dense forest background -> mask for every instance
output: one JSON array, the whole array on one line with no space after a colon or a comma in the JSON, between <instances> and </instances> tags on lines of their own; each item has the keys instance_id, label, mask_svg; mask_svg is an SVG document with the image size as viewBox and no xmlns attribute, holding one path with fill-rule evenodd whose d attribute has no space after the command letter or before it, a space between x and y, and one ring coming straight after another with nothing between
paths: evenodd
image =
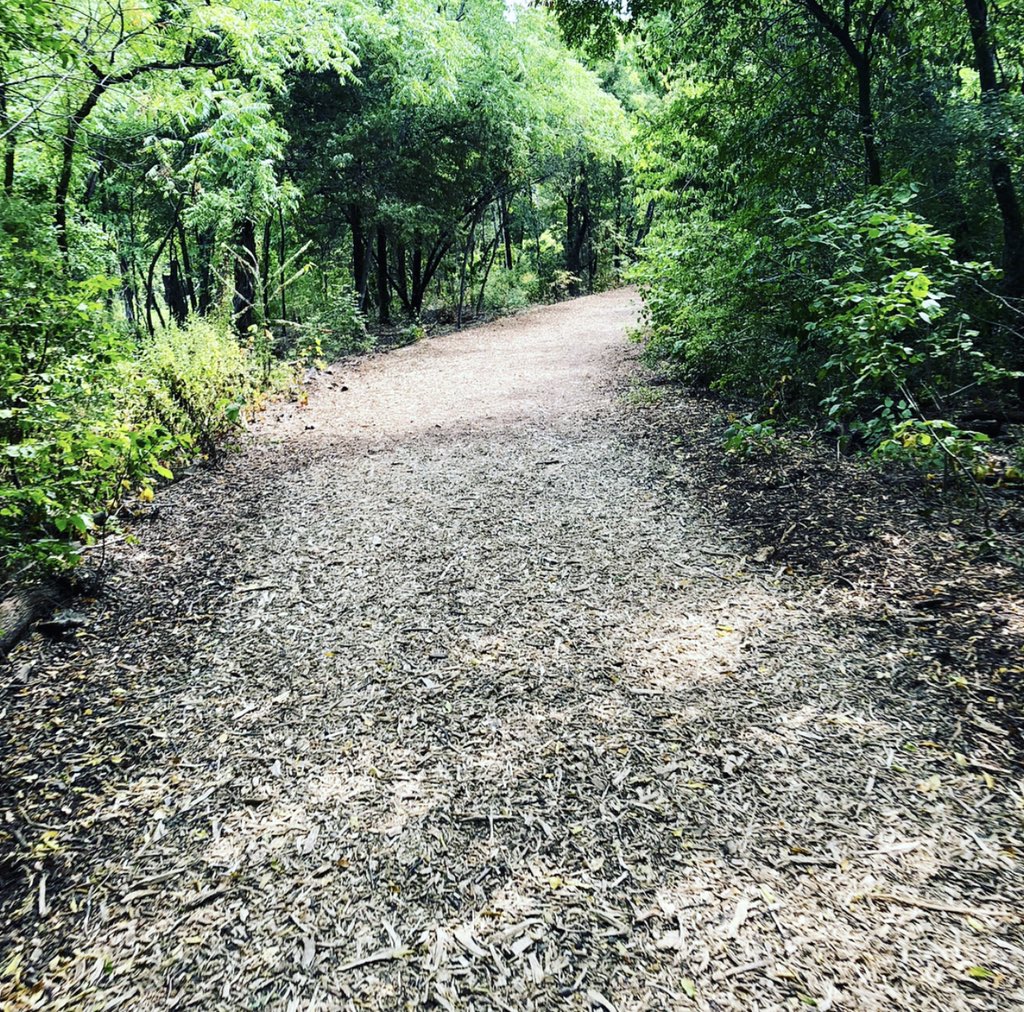
<instances>
[{"instance_id":1,"label":"dense forest background","mask_svg":"<svg viewBox=\"0 0 1024 1012\"><path fill-rule=\"evenodd\" d=\"M1024 7L981 0L742 0L631 0L625 17L616 3L555 0L567 34L594 52L610 52L625 29L658 99L638 119L633 161L638 194L656 204L655 223L635 275L645 292L651 353L677 364L684 375L751 405L733 427L727 447L742 454L768 449L787 419L813 419L841 448L906 459L958 481L1019 481L1020 456L996 460L991 440L1020 418L1018 395L1024 362L1024 233L1021 197L1024 139Z\"/></svg>"},{"instance_id":2,"label":"dense forest background","mask_svg":"<svg viewBox=\"0 0 1024 1012\"><path fill-rule=\"evenodd\" d=\"M128 497L152 498L153 484L198 455L209 455L253 405L302 366L370 346L379 336L415 341L433 323L459 326L484 315L635 280L645 297L647 352L690 381L718 388L745 406L728 436L731 452L757 453L794 419L814 421L844 449L902 458L969 481L1019 479L1012 452L994 455L992 439L1019 417L1024 301L1024 9L977 0L745 0L741 2L560 0L539 6L493 0L66 0L17 0L0 10L0 219L0 546L7 574L73 562Z\"/></svg>"}]
</instances>

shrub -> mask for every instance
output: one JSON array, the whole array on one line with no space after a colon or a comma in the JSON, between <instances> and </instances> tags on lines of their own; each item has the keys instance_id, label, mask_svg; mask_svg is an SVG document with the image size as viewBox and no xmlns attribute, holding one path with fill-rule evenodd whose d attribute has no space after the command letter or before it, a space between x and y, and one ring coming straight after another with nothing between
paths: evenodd
<instances>
[{"instance_id":1,"label":"shrub","mask_svg":"<svg viewBox=\"0 0 1024 1012\"><path fill-rule=\"evenodd\" d=\"M207 457L215 455L220 441L238 424L243 409L259 392L263 381L256 368L256 356L240 346L226 328L204 320L192 320L186 328L171 327L159 332L141 352L137 382L142 397L135 400L142 416L157 420L167 431L187 438L187 443L197 446Z\"/></svg>"},{"instance_id":2,"label":"shrub","mask_svg":"<svg viewBox=\"0 0 1024 1012\"><path fill-rule=\"evenodd\" d=\"M335 281L330 284L324 305L313 313L307 324L303 325L295 350L296 357L303 362L325 361L330 362L350 354L368 350L373 347L374 340L367 332L363 315L359 310L357 296L349 285Z\"/></svg>"},{"instance_id":3,"label":"shrub","mask_svg":"<svg viewBox=\"0 0 1024 1012\"><path fill-rule=\"evenodd\" d=\"M645 303L647 357L675 364L686 380L764 402L776 379L796 372L795 357L800 329L800 306L808 303L796 276L786 274L777 261L775 237L767 234L758 237L734 221L717 221L701 210L688 221L663 223L653 231L640 262L628 274L638 284Z\"/></svg>"},{"instance_id":4,"label":"shrub","mask_svg":"<svg viewBox=\"0 0 1024 1012\"><path fill-rule=\"evenodd\" d=\"M816 365L821 407L837 425L862 433L868 445L876 446L909 420L940 418L956 409L956 398L1010 378L982 339L984 286L994 276L992 265L959 261L952 256L953 239L933 228L909 208L913 190L861 199L837 214L818 213L802 220L788 217L782 221L793 233L788 243L796 269L815 273L817 293L810 306L811 318L806 324L805 354Z\"/></svg>"},{"instance_id":5,"label":"shrub","mask_svg":"<svg viewBox=\"0 0 1024 1012\"><path fill-rule=\"evenodd\" d=\"M243 406L258 388L259 376L250 356L225 331L205 322L162 332L151 342L140 345L112 321L106 301L118 283L100 276L81 282L66 281L60 268L42 252L21 250L16 239L7 241L0 249L0 573L36 567L59 568L72 565L124 498L137 491L150 492L154 481L173 477L172 467L201 453L213 453L218 439L239 421Z\"/></svg>"},{"instance_id":6,"label":"shrub","mask_svg":"<svg viewBox=\"0 0 1024 1012\"><path fill-rule=\"evenodd\" d=\"M998 317L986 289L996 276L992 265L955 259L953 239L933 228L911 209L916 191L911 186L898 192L877 190L836 211L814 211L804 206L753 229L736 218L719 221L700 211L687 223L669 223L655 232L634 275L645 298L647 321L645 338L649 355L676 364L685 378L754 401L756 421L794 413L818 418L844 437L858 436L867 448L879 447L912 420L931 422L953 416L966 397L996 389L1019 375L999 366L1007 356L997 333L984 321Z\"/></svg>"}]
</instances>

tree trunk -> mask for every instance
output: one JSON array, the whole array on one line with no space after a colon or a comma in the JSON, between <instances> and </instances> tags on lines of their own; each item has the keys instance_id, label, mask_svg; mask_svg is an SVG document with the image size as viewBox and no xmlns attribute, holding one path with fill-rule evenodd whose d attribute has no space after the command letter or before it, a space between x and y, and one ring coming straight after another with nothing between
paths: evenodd
<instances>
[{"instance_id":1,"label":"tree trunk","mask_svg":"<svg viewBox=\"0 0 1024 1012\"><path fill-rule=\"evenodd\" d=\"M383 225L378 225L376 229L376 274L379 321L382 325L390 322L390 289L388 273L388 247L387 234Z\"/></svg>"},{"instance_id":2,"label":"tree trunk","mask_svg":"<svg viewBox=\"0 0 1024 1012\"><path fill-rule=\"evenodd\" d=\"M412 308L409 293L407 256L405 246L399 243L395 245L394 258L395 268L394 277L394 286L405 312L411 314Z\"/></svg>"},{"instance_id":3,"label":"tree trunk","mask_svg":"<svg viewBox=\"0 0 1024 1012\"><path fill-rule=\"evenodd\" d=\"M43 617L65 602L72 590L67 579L54 577L33 586L14 589L0 601L0 659L4 658L36 619Z\"/></svg>"},{"instance_id":4,"label":"tree trunk","mask_svg":"<svg viewBox=\"0 0 1024 1012\"><path fill-rule=\"evenodd\" d=\"M655 201L649 200L645 212L643 223L638 227L634 244L637 248L643 243L650 231L653 224L655 212Z\"/></svg>"},{"instance_id":5,"label":"tree trunk","mask_svg":"<svg viewBox=\"0 0 1024 1012\"><path fill-rule=\"evenodd\" d=\"M179 326L183 326L187 320L188 312L188 304L181 275L179 262L174 256L174 251L172 247L169 264L169 272L163 275L163 285L165 302L172 317Z\"/></svg>"},{"instance_id":6,"label":"tree trunk","mask_svg":"<svg viewBox=\"0 0 1024 1012\"><path fill-rule=\"evenodd\" d=\"M463 315L467 286L469 263L475 248L475 232L477 225L477 218L474 216L470 223L469 229L464 246L463 255L460 265L459 280L459 290L456 314L456 328L461 329L463 322Z\"/></svg>"},{"instance_id":7,"label":"tree trunk","mask_svg":"<svg viewBox=\"0 0 1024 1012\"><path fill-rule=\"evenodd\" d=\"M127 322L134 327L137 321L136 294L131 265L123 252L119 252L119 267L122 281L121 292L125 315Z\"/></svg>"},{"instance_id":8,"label":"tree trunk","mask_svg":"<svg viewBox=\"0 0 1024 1012\"><path fill-rule=\"evenodd\" d=\"M612 269L613 277L618 280L621 272L622 264L622 249L621 245L622 225L622 202L623 166L621 162L617 160L616 165L614 189L615 195L615 205L614 228L612 258Z\"/></svg>"},{"instance_id":9,"label":"tree trunk","mask_svg":"<svg viewBox=\"0 0 1024 1012\"><path fill-rule=\"evenodd\" d=\"M350 212L349 219L352 231L352 245L353 267L352 265L353 285L356 292L360 311L365 312L367 307L368 295L368 267L367 244L360 211L353 207Z\"/></svg>"},{"instance_id":10,"label":"tree trunk","mask_svg":"<svg viewBox=\"0 0 1024 1012\"><path fill-rule=\"evenodd\" d=\"M7 99L7 88L5 84L0 83L0 128L6 135L4 139L3 168L3 194L9 198L13 195L13 189L15 169L15 138L13 133L8 133L10 126ZM0 77L5 72L0 68Z\"/></svg>"},{"instance_id":11,"label":"tree trunk","mask_svg":"<svg viewBox=\"0 0 1024 1012\"><path fill-rule=\"evenodd\" d=\"M872 42L881 14L889 8L889 0L884 0L872 18L860 46L851 33L851 15L849 2L844 5L846 13L842 22L827 11L819 0L802 0L802 4L808 13L838 42L856 73L857 85L858 129L864 150L865 166L865 176L868 186L880 186L882 181L881 161L876 139L876 126L873 113L872 82Z\"/></svg>"},{"instance_id":12,"label":"tree trunk","mask_svg":"<svg viewBox=\"0 0 1024 1012\"><path fill-rule=\"evenodd\" d=\"M251 335L256 325L256 292L258 273L258 254L256 246L256 224L250 217L239 223L234 260L234 282L233 315L236 330L243 337Z\"/></svg>"},{"instance_id":13,"label":"tree trunk","mask_svg":"<svg viewBox=\"0 0 1024 1012\"><path fill-rule=\"evenodd\" d=\"M964 0L969 21L985 119L989 130L987 159L994 196L1002 219L1003 235L1003 289L1007 298L1013 301L1024 299L1024 216L1014 183L1012 167L998 123L999 104L1005 89L999 82L996 70L996 56L988 26L988 5L986 0Z\"/></svg>"},{"instance_id":14,"label":"tree trunk","mask_svg":"<svg viewBox=\"0 0 1024 1012\"><path fill-rule=\"evenodd\" d=\"M571 188L567 196L565 268L571 278L568 288L569 295L580 295L583 268L583 248L590 232L590 218L588 188L585 174L581 174L578 192Z\"/></svg>"},{"instance_id":15,"label":"tree trunk","mask_svg":"<svg viewBox=\"0 0 1024 1012\"><path fill-rule=\"evenodd\" d=\"M411 305L413 315L418 317L422 310L423 299L426 286L423 282L423 253L420 239L417 235L412 257L412 269L411 280L412 284Z\"/></svg>"},{"instance_id":16,"label":"tree trunk","mask_svg":"<svg viewBox=\"0 0 1024 1012\"><path fill-rule=\"evenodd\" d=\"M858 87L858 124L864 150L866 183L870 188L882 185L882 171L880 155L877 146L872 95L872 68L870 58L865 54L855 64Z\"/></svg>"},{"instance_id":17,"label":"tree trunk","mask_svg":"<svg viewBox=\"0 0 1024 1012\"><path fill-rule=\"evenodd\" d=\"M507 197L503 195L500 201L500 216L501 228L504 245L504 254L505 270L513 270L512 242L509 211Z\"/></svg>"},{"instance_id":18,"label":"tree trunk","mask_svg":"<svg viewBox=\"0 0 1024 1012\"><path fill-rule=\"evenodd\" d=\"M178 220L183 204L183 198L174 209L171 225L160 242L150 262L146 283L146 321L148 333L152 336L155 331L152 319L152 311L156 310L161 326L165 326L165 321L156 300L155 289L155 272L161 257L176 228Z\"/></svg>"},{"instance_id":19,"label":"tree trunk","mask_svg":"<svg viewBox=\"0 0 1024 1012\"><path fill-rule=\"evenodd\" d=\"M269 292L272 249L271 241L272 215L268 215L264 221L262 249L261 272L261 289L263 313L264 320L270 320Z\"/></svg>"},{"instance_id":20,"label":"tree trunk","mask_svg":"<svg viewBox=\"0 0 1024 1012\"><path fill-rule=\"evenodd\" d=\"M177 226L177 233L179 249L181 256L182 280L183 287L190 311L194 313L198 308L192 261L183 220L179 216Z\"/></svg>"},{"instance_id":21,"label":"tree trunk","mask_svg":"<svg viewBox=\"0 0 1024 1012\"><path fill-rule=\"evenodd\" d=\"M278 209L279 243L278 257L279 261L280 310L281 320L287 320L286 283L286 263L287 235L283 211L283 207L279 205Z\"/></svg>"},{"instance_id":22,"label":"tree trunk","mask_svg":"<svg viewBox=\"0 0 1024 1012\"><path fill-rule=\"evenodd\" d=\"M502 240L502 230L498 228L484 256L485 268L476 303L475 314L478 318L482 314L488 280L498 255L499 246Z\"/></svg>"}]
</instances>

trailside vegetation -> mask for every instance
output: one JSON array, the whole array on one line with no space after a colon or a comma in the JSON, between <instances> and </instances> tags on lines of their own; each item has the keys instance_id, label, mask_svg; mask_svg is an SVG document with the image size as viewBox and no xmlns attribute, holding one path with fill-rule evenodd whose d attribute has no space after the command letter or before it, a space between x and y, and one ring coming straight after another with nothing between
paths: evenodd
<instances>
[{"instance_id":1,"label":"trailside vegetation","mask_svg":"<svg viewBox=\"0 0 1024 1012\"><path fill-rule=\"evenodd\" d=\"M616 280L643 223L636 218L629 159L630 123L620 101L567 48L548 13L495 0L70 0L13 0L0 13L0 571L9 577L74 563L129 497L151 498L154 484L197 455L210 456L254 400L288 373L283 364L331 358L373 342L367 331L385 325L414 338L431 319L458 325L483 314L603 287Z\"/></svg>"},{"instance_id":2,"label":"trailside vegetation","mask_svg":"<svg viewBox=\"0 0 1024 1012\"><path fill-rule=\"evenodd\" d=\"M966 478L992 477L991 438L1020 418L1024 348L1024 17L1016 4L968 0L759 0L719 3L702 0L555 0L557 12L569 37L600 52L614 49L625 34L656 95L637 122L636 163L640 198L654 204L654 224L635 274L646 299L646 344L652 358L669 363L686 379L712 387L751 406L729 433L731 450L760 443L793 419L817 421L844 448L915 459L929 469ZM998 477L1019 480L1020 472L1005 453Z\"/></svg>"}]
</instances>

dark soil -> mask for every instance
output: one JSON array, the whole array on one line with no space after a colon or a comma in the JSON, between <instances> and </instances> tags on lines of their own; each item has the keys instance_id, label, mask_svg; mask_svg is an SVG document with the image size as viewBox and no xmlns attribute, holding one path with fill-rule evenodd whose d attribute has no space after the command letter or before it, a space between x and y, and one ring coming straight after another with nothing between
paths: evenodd
<instances>
[{"instance_id":1,"label":"dark soil","mask_svg":"<svg viewBox=\"0 0 1024 1012\"><path fill-rule=\"evenodd\" d=\"M683 475L679 483L706 494L716 514L727 518L750 550L791 571L817 576L873 599L879 620L895 633L912 633L921 644L920 664L937 683L951 685L950 702L963 714L982 711L1024 746L1024 487L946 488L918 472L841 455L827 438L806 430L792 430L774 455L736 459L723 452L726 430L735 412L722 399L668 385L655 411L661 418L666 443L675 442Z\"/></svg>"}]
</instances>

